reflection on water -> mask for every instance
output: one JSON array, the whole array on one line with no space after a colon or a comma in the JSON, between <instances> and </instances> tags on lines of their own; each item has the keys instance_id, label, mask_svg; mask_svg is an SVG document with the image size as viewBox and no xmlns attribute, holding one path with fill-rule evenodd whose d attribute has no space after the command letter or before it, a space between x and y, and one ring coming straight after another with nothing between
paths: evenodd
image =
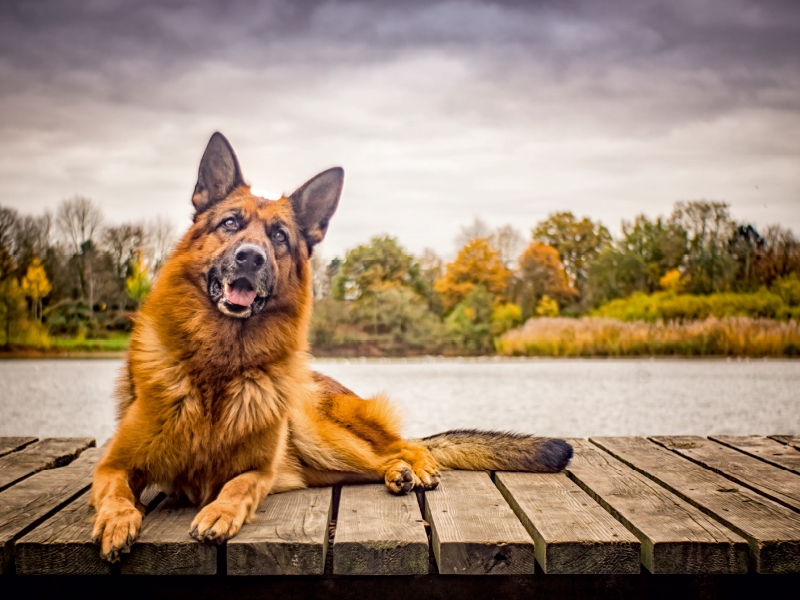
<instances>
[{"instance_id":1,"label":"reflection on water","mask_svg":"<svg viewBox=\"0 0 800 600\"><path fill-rule=\"evenodd\" d=\"M420 436L458 427L497 428L559 436L689 434L800 433L800 360L780 360L741 362L720 360L648 359L571 360L545 359L454 359L344 360L314 360L314 368L336 378L362 396L384 391L399 404L404 416L406 435ZM121 360L31 360L27 361L0 361L0 435L93 436L102 442L112 434L115 426L114 382Z\"/></svg>"}]
</instances>

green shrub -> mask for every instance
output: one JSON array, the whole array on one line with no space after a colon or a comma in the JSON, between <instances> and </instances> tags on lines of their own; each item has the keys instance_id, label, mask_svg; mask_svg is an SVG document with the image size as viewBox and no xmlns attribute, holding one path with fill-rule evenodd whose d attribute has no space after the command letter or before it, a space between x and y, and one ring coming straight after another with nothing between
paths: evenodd
<instances>
[{"instance_id":1,"label":"green shrub","mask_svg":"<svg viewBox=\"0 0 800 600\"><path fill-rule=\"evenodd\" d=\"M797 273L791 273L790 275L778 279L771 285L771 291L781 297L784 303L791 307L800 307L800 280Z\"/></svg>"},{"instance_id":2,"label":"green shrub","mask_svg":"<svg viewBox=\"0 0 800 600\"><path fill-rule=\"evenodd\" d=\"M672 321L701 320L711 317L721 318L739 316L758 318L789 319L796 315L796 311L784 302L781 296L763 288L754 293L719 293L707 295L677 294L670 292L660 292L649 295L642 293L637 293L623 299L614 300L603 305L591 312L590 316L605 317L628 321Z\"/></svg>"},{"instance_id":3,"label":"green shrub","mask_svg":"<svg viewBox=\"0 0 800 600\"><path fill-rule=\"evenodd\" d=\"M477 285L456 306L445 321L445 330L449 343L460 350L471 352L489 352L493 345L493 340L490 323L493 310L492 303L492 295L481 285Z\"/></svg>"}]
</instances>

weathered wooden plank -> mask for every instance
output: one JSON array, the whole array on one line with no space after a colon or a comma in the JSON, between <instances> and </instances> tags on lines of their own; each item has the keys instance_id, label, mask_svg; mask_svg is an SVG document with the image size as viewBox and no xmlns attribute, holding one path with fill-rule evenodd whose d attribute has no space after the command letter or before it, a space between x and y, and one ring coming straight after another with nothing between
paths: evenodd
<instances>
[{"instance_id":1,"label":"weathered wooden plank","mask_svg":"<svg viewBox=\"0 0 800 600\"><path fill-rule=\"evenodd\" d=\"M176 508L166 500L145 517L139 537L133 545L128 555L122 555L120 570L121 574L158 575L178 575L183 574L202 575L215 574L217 570L217 557L218 547L214 544L200 542L190 536L191 524L199 509L195 507L184 507Z\"/></svg>"},{"instance_id":2,"label":"weathered wooden plank","mask_svg":"<svg viewBox=\"0 0 800 600\"><path fill-rule=\"evenodd\" d=\"M227 574L233 575L323 575L328 543L329 527L332 508L332 488L325 487L292 491L268 496L259 508L255 521L244 526L239 534L227 543Z\"/></svg>"},{"instance_id":3,"label":"weathered wooden plank","mask_svg":"<svg viewBox=\"0 0 800 600\"><path fill-rule=\"evenodd\" d=\"M112 565L101 559L98 546L92 542L92 534L94 511L88 504L90 492L87 491L15 543L15 567L18 574L52 575L57 574L83 575L110 574Z\"/></svg>"},{"instance_id":4,"label":"weathered wooden plank","mask_svg":"<svg viewBox=\"0 0 800 600\"><path fill-rule=\"evenodd\" d=\"M444 471L438 489L425 493L425 516L431 528L433 550L440 574L533 574L535 566L534 546L532 539L485 472Z\"/></svg>"},{"instance_id":5,"label":"weathered wooden plank","mask_svg":"<svg viewBox=\"0 0 800 600\"><path fill-rule=\"evenodd\" d=\"M549 474L498 472L494 478L498 488L534 540L536 557L544 572L550 574L602 574L621 573L628 574L640 572L640 541L600 506L563 473Z\"/></svg>"},{"instance_id":6,"label":"weathered wooden plank","mask_svg":"<svg viewBox=\"0 0 800 600\"><path fill-rule=\"evenodd\" d=\"M695 507L674 495L658 484L630 468L585 440L571 439L575 454L568 467L569 476L641 540L641 562L652 573L720 574L731 573L746 573L748 566L748 549L746 540L724 527Z\"/></svg>"},{"instance_id":7,"label":"weathered wooden plank","mask_svg":"<svg viewBox=\"0 0 800 600\"><path fill-rule=\"evenodd\" d=\"M79 575L110 574L112 565L100 558L99 547L91 541L95 512L88 504L91 492L87 491L16 542L14 548L16 572L22 574L60 574ZM165 497L156 490L151 488L143 492L142 501L151 510Z\"/></svg>"},{"instance_id":8,"label":"weathered wooden plank","mask_svg":"<svg viewBox=\"0 0 800 600\"><path fill-rule=\"evenodd\" d=\"M340 499L333 549L333 572L337 574L358 575L410 575L427 573L429 560L428 540L416 495L395 496L389 493L384 484L343 486Z\"/></svg>"},{"instance_id":9,"label":"weathered wooden plank","mask_svg":"<svg viewBox=\"0 0 800 600\"><path fill-rule=\"evenodd\" d=\"M0 457L19 450L38 440L36 437L0 437Z\"/></svg>"},{"instance_id":10,"label":"weathered wooden plank","mask_svg":"<svg viewBox=\"0 0 800 600\"><path fill-rule=\"evenodd\" d=\"M0 458L0 491L16 482L39 471L59 467L67 464L80 455L83 450L95 445L95 440L91 438L48 438L26 447L18 452L14 452Z\"/></svg>"},{"instance_id":11,"label":"weathered wooden plank","mask_svg":"<svg viewBox=\"0 0 800 600\"><path fill-rule=\"evenodd\" d=\"M716 473L642 438L598 437L590 440L624 462L648 476L743 536L749 542L751 566L760 573L800 573L800 515Z\"/></svg>"},{"instance_id":12,"label":"weathered wooden plank","mask_svg":"<svg viewBox=\"0 0 800 600\"><path fill-rule=\"evenodd\" d=\"M83 452L80 457L65 467L41 471L0 493L0 572L11 570L14 540L20 537L45 518L83 492L90 486L92 473L95 465L102 456L102 449L90 449Z\"/></svg>"},{"instance_id":13,"label":"weathered wooden plank","mask_svg":"<svg viewBox=\"0 0 800 600\"><path fill-rule=\"evenodd\" d=\"M740 436L716 435L707 437L710 439L755 457L773 465L786 469L800 475L800 451L792 446L783 444L775 440L755 435Z\"/></svg>"},{"instance_id":14,"label":"weathered wooden plank","mask_svg":"<svg viewBox=\"0 0 800 600\"><path fill-rule=\"evenodd\" d=\"M800 451L800 435L772 435L768 437L781 443L787 445L791 446Z\"/></svg>"},{"instance_id":15,"label":"weathered wooden plank","mask_svg":"<svg viewBox=\"0 0 800 600\"><path fill-rule=\"evenodd\" d=\"M697 436L656 436L649 439L679 454L700 465L705 467L757 492L783 505L800 512L800 476L783 469L767 464L756 458Z\"/></svg>"}]
</instances>

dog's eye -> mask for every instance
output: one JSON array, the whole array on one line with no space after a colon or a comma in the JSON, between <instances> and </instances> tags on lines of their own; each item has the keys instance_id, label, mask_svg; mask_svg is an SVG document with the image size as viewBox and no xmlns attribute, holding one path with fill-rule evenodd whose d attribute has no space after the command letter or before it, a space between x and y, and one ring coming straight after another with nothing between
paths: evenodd
<instances>
[{"instance_id":1,"label":"dog's eye","mask_svg":"<svg viewBox=\"0 0 800 600\"><path fill-rule=\"evenodd\" d=\"M287 241L287 237L284 231L280 230L276 230L272 235L272 239L277 243L284 243Z\"/></svg>"},{"instance_id":2,"label":"dog's eye","mask_svg":"<svg viewBox=\"0 0 800 600\"><path fill-rule=\"evenodd\" d=\"M238 228L238 223L236 219L232 217L225 219L222 223L223 228L229 231L236 231Z\"/></svg>"}]
</instances>

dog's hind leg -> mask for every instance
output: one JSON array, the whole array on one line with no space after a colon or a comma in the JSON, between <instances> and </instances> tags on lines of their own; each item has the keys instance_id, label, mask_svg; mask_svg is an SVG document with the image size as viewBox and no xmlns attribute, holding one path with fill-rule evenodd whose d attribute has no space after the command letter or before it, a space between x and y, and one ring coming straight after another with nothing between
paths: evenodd
<instances>
[{"instance_id":1,"label":"dog's hind leg","mask_svg":"<svg viewBox=\"0 0 800 600\"><path fill-rule=\"evenodd\" d=\"M329 473L324 476L309 472L309 484L314 485L336 481L337 476L344 481L357 477L367 480L384 480L389 490L395 493L405 493L416 487L431 489L438 485L439 477L436 462L429 450L420 444L403 440L399 431L399 422L394 408L388 400L380 396L366 401L351 393L335 393L326 395L317 407L318 412L315 419L317 440L315 445L321 449L321 453L331 456L330 466L336 463L336 473Z\"/></svg>"},{"instance_id":2,"label":"dog's hind leg","mask_svg":"<svg viewBox=\"0 0 800 600\"><path fill-rule=\"evenodd\" d=\"M385 482L390 491L397 493L406 493L413 488L434 489L438 486L440 479L438 465L428 449L418 444L404 440L400 441L385 450L389 456L385 472Z\"/></svg>"},{"instance_id":3,"label":"dog's hind leg","mask_svg":"<svg viewBox=\"0 0 800 600\"><path fill-rule=\"evenodd\" d=\"M337 438L337 446L327 446L325 451L336 455L343 463L336 470L307 466L303 467L302 476L307 486L316 486L376 482L383 481L391 492L398 494L406 493L414 488L434 489L439 484L439 473L434 459L426 448L411 444L401 439L390 446L383 447L380 455L373 449L357 448L363 444L363 440L342 432ZM343 443L343 438L353 437L352 443Z\"/></svg>"}]
</instances>

